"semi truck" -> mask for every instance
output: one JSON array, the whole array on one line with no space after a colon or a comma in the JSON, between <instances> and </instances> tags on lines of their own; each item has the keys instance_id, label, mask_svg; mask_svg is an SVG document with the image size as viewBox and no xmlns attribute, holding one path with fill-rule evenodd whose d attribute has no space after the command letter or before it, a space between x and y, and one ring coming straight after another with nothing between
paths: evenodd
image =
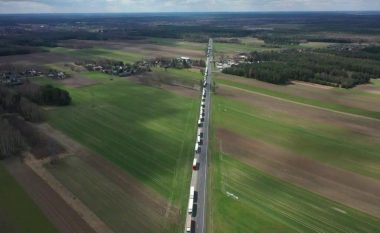
<instances>
[{"instance_id":1,"label":"semi truck","mask_svg":"<svg viewBox=\"0 0 380 233\"><path fill-rule=\"evenodd\" d=\"M194 186L191 186L190 191L190 196L189 194L190 199L194 199L194 196L195 190Z\"/></svg>"},{"instance_id":2,"label":"semi truck","mask_svg":"<svg viewBox=\"0 0 380 233\"><path fill-rule=\"evenodd\" d=\"M197 160L198 159L194 158L192 168L193 170L197 170Z\"/></svg>"},{"instance_id":3,"label":"semi truck","mask_svg":"<svg viewBox=\"0 0 380 233\"><path fill-rule=\"evenodd\" d=\"M202 128L198 128L197 132L197 136L198 134L202 139L203 137L203 132Z\"/></svg>"},{"instance_id":4,"label":"semi truck","mask_svg":"<svg viewBox=\"0 0 380 233\"><path fill-rule=\"evenodd\" d=\"M199 134L197 137L197 141L199 145L202 145L203 144L203 140L201 138Z\"/></svg>"},{"instance_id":5,"label":"semi truck","mask_svg":"<svg viewBox=\"0 0 380 233\"><path fill-rule=\"evenodd\" d=\"M190 233L192 229L193 220L192 222L191 217L191 215L188 214L186 218L186 233Z\"/></svg>"},{"instance_id":6,"label":"semi truck","mask_svg":"<svg viewBox=\"0 0 380 233\"><path fill-rule=\"evenodd\" d=\"M200 153L201 151L201 147L198 143L197 141L195 144L195 153Z\"/></svg>"},{"instance_id":7,"label":"semi truck","mask_svg":"<svg viewBox=\"0 0 380 233\"><path fill-rule=\"evenodd\" d=\"M194 202L193 204L193 199L189 199L188 208L188 213L191 214L192 214L193 208Z\"/></svg>"}]
</instances>

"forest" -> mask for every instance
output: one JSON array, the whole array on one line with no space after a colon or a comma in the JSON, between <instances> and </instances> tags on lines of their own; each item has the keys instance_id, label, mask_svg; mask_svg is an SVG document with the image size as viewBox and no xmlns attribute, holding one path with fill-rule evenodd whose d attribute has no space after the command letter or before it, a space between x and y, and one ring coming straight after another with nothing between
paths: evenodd
<instances>
[{"instance_id":1,"label":"forest","mask_svg":"<svg viewBox=\"0 0 380 233\"><path fill-rule=\"evenodd\" d=\"M224 73L252 78L271 83L278 84L286 84L293 80L305 81L320 84L345 88L351 88L360 84L368 83L371 78L375 78L380 76L380 62L367 59L359 59L331 54L304 50L286 50L281 52L251 53L248 59L249 63L238 64L223 70Z\"/></svg>"},{"instance_id":2,"label":"forest","mask_svg":"<svg viewBox=\"0 0 380 233\"><path fill-rule=\"evenodd\" d=\"M27 83L15 88L4 87L0 86L0 133L0 159L2 159L13 156L17 156L28 147L38 155L43 157L55 153L56 150L62 150L62 148L58 146L58 144L47 137L37 132L34 127L27 122L41 122L45 120L44 113L39 105L67 105L71 103L71 97L67 91L48 85L40 87L38 84Z\"/></svg>"}]
</instances>

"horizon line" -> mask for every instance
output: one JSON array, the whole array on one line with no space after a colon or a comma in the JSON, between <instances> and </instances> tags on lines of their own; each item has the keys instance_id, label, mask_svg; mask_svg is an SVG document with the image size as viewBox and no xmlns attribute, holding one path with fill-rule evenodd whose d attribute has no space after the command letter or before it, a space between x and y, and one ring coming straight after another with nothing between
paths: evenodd
<instances>
[{"instance_id":1,"label":"horizon line","mask_svg":"<svg viewBox=\"0 0 380 233\"><path fill-rule=\"evenodd\" d=\"M15 13L17 12L11 13L0 13L0 15L53 15L58 14L56 15L62 14L60 15L67 14L79 15L90 14L178 14L182 13L203 14L208 14L239 13L380 13L380 9L378 10L322 10L324 11L318 10L303 10L283 11L279 10L269 11L149 11L143 12L145 11L137 12L29 12Z\"/></svg>"}]
</instances>

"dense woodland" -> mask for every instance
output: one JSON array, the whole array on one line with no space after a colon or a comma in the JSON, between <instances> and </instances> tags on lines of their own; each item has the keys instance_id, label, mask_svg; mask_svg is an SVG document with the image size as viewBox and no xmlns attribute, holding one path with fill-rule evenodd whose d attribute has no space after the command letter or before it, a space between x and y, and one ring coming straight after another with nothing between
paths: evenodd
<instances>
[{"instance_id":1,"label":"dense woodland","mask_svg":"<svg viewBox=\"0 0 380 233\"><path fill-rule=\"evenodd\" d=\"M18 130L15 130L13 126L9 123L7 119L4 119L0 118L0 131L1 129L0 138L0 159L11 157L15 155L19 155L26 147L26 142L25 144L24 138Z\"/></svg>"},{"instance_id":2,"label":"dense woodland","mask_svg":"<svg viewBox=\"0 0 380 233\"><path fill-rule=\"evenodd\" d=\"M321 53L310 51L287 50L280 52L258 53L251 53L249 57L249 63L239 64L223 70L224 73L242 76L276 84L286 84L293 80L305 81L315 83L346 88L350 88L359 84L368 83L371 78L376 78L380 77L380 62L366 59L358 59L350 57L337 56L333 54Z\"/></svg>"},{"instance_id":3,"label":"dense woodland","mask_svg":"<svg viewBox=\"0 0 380 233\"><path fill-rule=\"evenodd\" d=\"M30 124L26 121L33 122L40 122L44 121L44 115L42 110L39 105L67 105L71 103L71 97L67 91L47 85L42 87L31 83L25 83L25 84L12 88L0 86L0 160L12 156L17 156L28 147L39 156L45 157L63 150L55 141L40 133Z\"/></svg>"}]
</instances>

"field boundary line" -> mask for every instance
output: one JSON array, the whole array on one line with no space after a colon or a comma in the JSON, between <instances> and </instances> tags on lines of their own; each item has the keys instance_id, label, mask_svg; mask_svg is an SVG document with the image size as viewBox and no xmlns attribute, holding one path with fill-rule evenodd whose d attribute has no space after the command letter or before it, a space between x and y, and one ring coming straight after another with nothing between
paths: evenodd
<instances>
[{"instance_id":1,"label":"field boundary line","mask_svg":"<svg viewBox=\"0 0 380 233\"><path fill-rule=\"evenodd\" d=\"M357 114L340 111L322 107L313 105L312 104L308 104L286 99L279 97L274 96L267 94L262 93L250 90L246 90L246 89L233 86L226 84L219 84L219 85L231 88L240 90L246 92L251 93L270 98L278 100L285 102L291 103L303 106L321 110L327 111L344 115L353 117L366 119L375 121L380 122L380 119L375 118Z\"/></svg>"},{"instance_id":2,"label":"field boundary line","mask_svg":"<svg viewBox=\"0 0 380 233\"><path fill-rule=\"evenodd\" d=\"M24 161L27 166L28 166L40 177L65 201L71 208L79 214L82 218L95 232L102 233L113 233L113 231L99 218L80 200L72 193L62 184L49 172L43 167L44 163L39 161L34 158L32 154L28 153Z\"/></svg>"}]
</instances>

